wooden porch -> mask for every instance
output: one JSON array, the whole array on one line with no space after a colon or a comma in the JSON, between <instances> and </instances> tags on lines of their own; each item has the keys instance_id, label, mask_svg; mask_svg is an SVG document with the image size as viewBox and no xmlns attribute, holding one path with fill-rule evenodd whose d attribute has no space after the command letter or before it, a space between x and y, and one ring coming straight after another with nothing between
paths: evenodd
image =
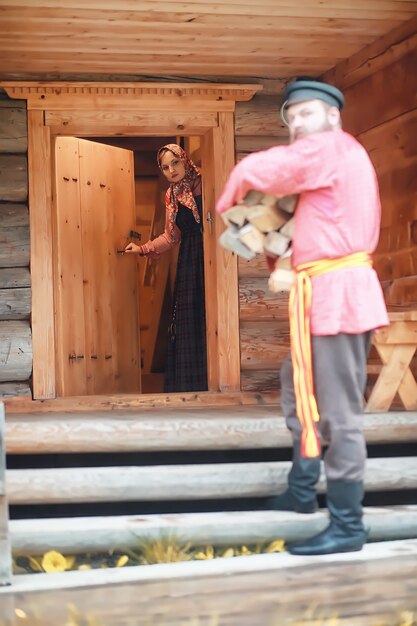
<instances>
[{"instance_id":1,"label":"wooden porch","mask_svg":"<svg viewBox=\"0 0 417 626\"><path fill-rule=\"evenodd\" d=\"M53 517L29 515L29 519L15 519L10 522L10 536L15 553L41 553L52 547L64 553L70 553L133 546L139 537L157 537L167 532L198 545L207 542L217 545L240 542L251 543L279 538L291 540L314 533L326 524L326 512L322 510L311 517L257 510L241 513L222 511L221 501L255 499L262 504L251 508L266 508L262 500L285 489L290 462L290 438L277 403L215 405L215 395L207 394L205 406L178 406L158 406L119 408L115 405L99 410L85 409L64 408L65 398L54 407L53 401L43 402L43 411L25 411L10 401L5 428L5 447L9 458L23 459L23 464L6 472L8 503L15 510L36 505L49 506ZM365 414L365 437L373 452L368 460L365 487L367 495L387 492L405 495L407 503L417 488L417 458L410 452L417 439L417 411ZM120 503L138 503L190 502L214 501L220 502L215 513L142 514L140 507L131 515L114 515L87 517L80 512L57 520L53 511L63 505L112 503L116 510ZM417 537L417 507L414 501L408 506L366 506L366 518L373 541ZM320 494L326 489L323 475L317 488ZM387 454L382 446L394 446L396 452ZM155 462L154 457L163 458L164 452L168 455L165 462ZM52 464L41 464L50 455L54 455ZM256 458L248 456L251 452L257 451Z\"/></svg>"},{"instance_id":2,"label":"wooden porch","mask_svg":"<svg viewBox=\"0 0 417 626\"><path fill-rule=\"evenodd\" d=\"M18 626L23 618L31 626L62 626L68 619L68 605L79 621L104 626L255 626L314 625L320 619L335 626L400 625L400 613L417 611L417 505L365 506L365 522L370 531L370 541L361 553L320 557L294 557L285 553L175 564L132 567L112 570L13 576L11 586L0 588L0 625ZM25 505L111 502L116 506L121 501L216 500L265 497L284 489L289 461L215 462L187 462L187 452L203 455L211 451L289 450L290 440L277 402L246 397L247 403L217 406L207 393L207 405L193 406L190 398L180 406L162 406L120 408L112 404L100 410L81 406L78 411L46 400L42 411L24 410L23 403L9 402L5 433L6 450L9 456L47 458L49 454L61 454L62 467L10 469L6 473L7 495L11 507ZM193 545L225 546L260 543L276 539L295 540L320 531L326 525L327 511L323 509L311 516L261 510L95 516L86 517L11 519L8 534L15 554L41 554L52 547L64 554L136 547L138 541L170 535ZM365 414L365 432L368 445L376 452L379 446L395 445L399 456L379 457L374 452L368 462L365 486L367 495L379 492L417 493L417 457L404 455L401 450L417 441L417 411ZM165 453L179 453L179 457L166 465L92 465L90 460L106 454L131 457L131 453ZM65 455L89 455L89 466L65 467ZM319 493L325 486L321 478Z\"/></svg>"}]
</instances>

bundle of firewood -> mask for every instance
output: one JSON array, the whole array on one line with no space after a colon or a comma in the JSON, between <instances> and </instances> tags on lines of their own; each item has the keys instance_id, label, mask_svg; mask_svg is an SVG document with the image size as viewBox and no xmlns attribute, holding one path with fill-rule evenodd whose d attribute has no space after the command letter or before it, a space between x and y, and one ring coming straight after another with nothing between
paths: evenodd
<instances>
[{"instance_id":1,"label":"bundle of firewood","mask_svg":"<svg viewBox=\"0 0 417 626\"><path fill-rule=\"evenodd\" d=\"M222 214L227 227L219 239L220 244L243 258L250 260L257 254L264 254L277 259L269 280L269 287L273 292L289 291L294 280L294 273L291 269L291 243L294 225L294 220L293 216L298 196L278 197L251 190L242 201Z\"/></svg>"}]
</instances>

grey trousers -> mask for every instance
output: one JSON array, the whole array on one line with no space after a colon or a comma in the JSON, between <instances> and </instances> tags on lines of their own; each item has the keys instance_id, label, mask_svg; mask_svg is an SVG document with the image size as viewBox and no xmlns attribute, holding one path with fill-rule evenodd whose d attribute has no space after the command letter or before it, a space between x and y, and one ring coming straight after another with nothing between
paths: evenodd
<instances>
[{"instance_id":1,"label":"grey trousers","mask_svg":"<svg viewBox=\"0 0 417 626\"><path fill-rule=\"evenodd\" d=\"M330 480L363 481L367 453L363 430L363 398L367 375L367 360L371 339L371 331L360 334L341 334L330 336L312 336L312 345L314 387L320 418L318 427L322 442L327 448L324 457L326 478ZM297 417L293 383L293 373L291 359L289 355L281 367L281 407L286 418L287 426L291 432L293 440L300 440L301 425Z\"/></svg>"}]
</instances>

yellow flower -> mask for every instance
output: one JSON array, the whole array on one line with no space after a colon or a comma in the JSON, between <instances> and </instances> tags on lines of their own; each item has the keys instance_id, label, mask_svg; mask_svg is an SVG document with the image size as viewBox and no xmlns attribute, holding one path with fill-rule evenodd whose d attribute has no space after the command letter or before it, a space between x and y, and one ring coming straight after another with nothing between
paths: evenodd
<instances>
[{"instance_id":1,"label":"yellow flower","mask_svg":"<svg viewBox=\"0 0 417 626\"><path fill-rule=\"evenodd\" d=\"M71 567L71 559L67 560L62 554L56 551L50 551L45 553L42 559L42 567L44 571L48 573L61 572L65 571Z\"/></svg>"},{"instance_id":2,"label":"yellow flower","mask_svg":"<svg viewBox=\"0 0 417 626\"><path fill-rule=\"evenodd\" d=\"M209 560L214 558L214 550L212 546L207 546L206 550L204 551L199 552L195 555L195 559L198 560Z\"/></svg>"},{"instance_id":3,"label":"yellow flower","mask_svg":"<svg viewBox=\"0 0 417 626\"><path fill-rule=\"evenodd\" d=\"M222 558L230 558L234 556L234 550L233 548L229 548L222 554Z\"/></svg>"},{"instance_id":4,"label":"yellow flower","mask_svg":"<svg viewBox=\"0 0 417 626\"><path fill-rule=\"evenodd\" d=\"M415 623L414 617L414 613L409 611L404 611L400 613L400 619L401 621L399 626L414 626L416 622Z\"/></svg>"},{"instance_id":5,"label":"yellow flower","mask_svg":"<svg viewBox=\"0 0 417 626\"><path fill-rule=\"evenodd\" d=\"M284 552L285 552L285 541L283 540L275 540L265 549L265 553Z\"/></svg>"},{"instance_id":6,"label":"yellow flower","mask_svg":"<svg viewBox=\"0 0 417 626\"><path fill-rule=\"evenodd\" d=\"M122 567L127 564L128 560L129 562L129 557L126 555L122 555L118 560L116 563L116 567Z\"/></svg>"}]
</instances>

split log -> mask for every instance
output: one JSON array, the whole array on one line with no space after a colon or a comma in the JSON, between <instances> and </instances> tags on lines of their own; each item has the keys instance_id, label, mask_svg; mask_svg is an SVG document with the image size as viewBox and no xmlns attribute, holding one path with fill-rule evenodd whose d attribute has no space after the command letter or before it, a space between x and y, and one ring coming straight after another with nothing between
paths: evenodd
<instances>
[{"instance_id":1,"label":"split log","mask_svg":"<svg viewBox=\"0 0 417 626\"><path fill-rule=\"evenodd\" d=\"M240 320L269 320L273 319L284 320L288 319L288 294L279 294L268 291L268 278L244 278L242 277L239 282Z\"/></svg>"},{"instance_id":2,"label":"split log","mask_svg":"<svg viewBox=\"0 0 417 626\"><path fill-rule=\"evenodd\" d=\"M19 288L17 289L0 289L0 321L5 320L20 320L29 319L31 311L31 288Z\"/></svg>"},{"instance_id":3,"label":"split log","mask_svg":"<svg viewBox=\"0 0 417 626\"><path fill-rule=\"evenodd\" d=\"M5 585L10 583L11 575L11 548L8 527L8 507L5 490L5 445L4 447L5 436L4 405L0 402L0 586Z\"/></svg>"},{"instance_id":4,"label":"split log","mask_svg":"<svg viewBox=\"0 0 417 626\"><path fill-rule=\"evenodd\" d=\"M19 381L25 381L29 379L32 369L32 349L31 332L29 322L23 321L0 321L0 382Z\"/></svg>"},{"instance_id":5,"label":"split log","mask_svg":"<svg viewBox=\"0 0 417 626\"><path fill-rule=\"evenodd\" d=\"M270 272L267 266L266 260L264 255L257 255L249 261L240 257L238 259L238 267L239 279L244 278L264 278L269 279Z\"/></svg>"},{"instance_id":6,"label":"split log","mask_svg":"<svg viewBox=\"0 0 417 626\"><path fill-rule=\"evenodd\" d=\"M287 478L291 462L260 462L256 463L242 463L133 467L80 467L41 469L7 470L6 475L9 503L15 505L87 502L170 501L264 497L282 492L287 487ZM375 491L417 489L417 458L413 457L368 459L365 476L365 491ZM323 469L317 491L325 492L325 479Z\"/></svg>"},{"instance_id":7,"label":"split log","mask_svg":"<svg viewBox=\"0 0 417 626\"><path fill-rule=\"evenodd\" d=\"M0 204L0 267L24 267L29 265L30 251L29 216L27 207L23 205L11 204Z\"/></svg>"},{"instance_id":8,"label":"split log","mask_svg":"<svg viewBox=\"0 0 417 626\"><path fill-rule=\"evenodd\" d=\"M23 415L8 413L6 427L6 449L8 454L97 453L113 453L167 451L220 450L273 448L289 448L293 444L278 406L252 406L222 406L221 416L216 408L183 409L165 408L142 409L132 412L113 410L111 414L101 411L96 412L74 413L69 409L58 414L50 413L30 413ZM364 433L368 444L403 443L417 442L417 412L391 412L364 415ZM253 375L259 372L246 372Z\"/></svg>"},{"instance_id":9,"label":"split log","mask_svg":"<svg viewBox=\"0 0 417 626\"><path fill-rule=\"evenodd\" d=\"M14 107L9 105L14 103L0 100L0 153L27 153L27 118L26 109L21 107Z\"/></svg>"},{"instance_id":10,"label":"split log","mask_svg":"<svg viewBox=\"0 0 417 626\"><path fill-rule=\"evenodd\" d=\"M31 286L31 280L29 268L21 267L0 268L0 289L7 289L26 288Z\"/></svg>"},{"instance_id":11,"label":"split log","mask_svg":"<svg viewBox=\"0 0 417 626\"><path fill-rule=\"evenodd\" d=\"M240 332L241 354L241 366L242 370L271 370L275 369L277 373L281 364L288 354L290 350L289 325L286 321L281 322L273 320L253 321L245 321L241 322Z\"/></svg>"},{"instance_id":12,"label":"split log","mask_svg":"<svg viewBox=\"0 0 417 626\"><path fill-rule=\"evenodd\" d=\"M241 389L245 391L278 391L280 384L279 369L277 366L273 369L249 370L241 370Z\"/></svg>"},{"instance_id":13,"label":"split log","mask_svg":"<svg viewBox=\"0 0 417 626\"><path fill-rule=\"evenodd\" d=\"M175 537L177 541L186 543L192 546L211 545L215 546L250 545L275 541L277 536L286 541L302 540L319 532L328 524L328 512L324 510L308 516L287 512L263 511L200 513L157 515L122 516L11 520L10 533L14 555L41 554L53 549L65 554L131 549L135 550L140 542L155 540L168 536ZM364 508L364 524L370 531L370 541L398 540L417 537L417 506L410 506L371 508Z\"/></svg>"},{"instance_id":14,"label":"split log","mask_svg":"<svg viewBox=\"0 0 417 626\"><path fill-rule=\"evenodd\" d=\"M23 202L27 201L28 191L28 169L26 156L14 155L0 155L0 201Z\"/></svg>"},{"instance_id":15,"label":"split log","mask_svg":"<svg viewBox=\"0 0 417 626\"><path fill-rule=\"evenodd\" d=\"M279 112L279 103L276 97L260 95L255 95L255 97L248 102L236 102L235 123L235 136L246 136L250 135L255 136L282 137L284 141L288 141L288 131L286 127L280 119Z\"/></svg>"},{"instance_id":16,"label":"split log","mask_svg":"<svg viewBox=\"0 0 417 626\"><path fill-rule=\"evenodd\" d=\"M0 383L0 398L5 398L26 397L31 398L32 396L31 390L28 384L20 383L15 383L11 382L9 383Z\"/></svg>"}]
</instances>

